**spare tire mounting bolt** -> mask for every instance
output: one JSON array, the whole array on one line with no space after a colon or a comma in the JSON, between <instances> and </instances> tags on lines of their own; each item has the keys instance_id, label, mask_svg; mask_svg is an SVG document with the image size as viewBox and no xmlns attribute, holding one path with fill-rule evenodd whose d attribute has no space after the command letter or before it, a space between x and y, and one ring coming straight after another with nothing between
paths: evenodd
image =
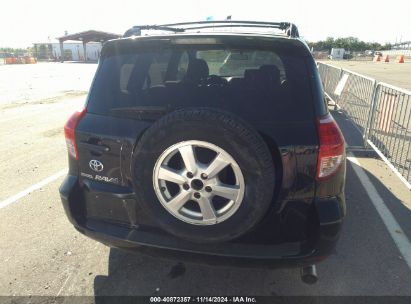
<instances>
[{"instance_id":1,"label":"spare tire mounting bolt","mask_svg":"<svg viewBox=\"0 0 411 304\"><path fill-rule=\"evenodd\" d=\"M194 174L193 176L193 173L189 172L186 173L188 174L186 174L188 178L193 178Z\"/></svg>"},{"instance_id":2,"label":"spare tire mounting bolt","mask_svg":"<svg viewBox=\"0 0 411 304\"><path fill-rule=\"evenodd\" d=\"M195 194L194 192L194 196L196 199L200 199L201 197L200 193L196 192Z\"/></svg>"},{"instance_id":3,"label":"spare tire mounting bolt","mask_svg":"<svg viewBox=\"0 0 411 304\"><path fill-rule=\"evenodd\" d=\"M205 189L206 192L211 192L212 190L213 189L209 186L206 186Z\"/></svg>"},{"instance_id":4,"label":"spare tire mounting bolt","mask_svg":"<svg viewBox=\"0 0 411 304\"><path fill-rule=\"evenodd\" d=\"M202 180L203 179L207 179L208 178L207 174L203 173L201 175Z\"/></svg>"},{"instance_id":5,"label":"spare tire mounting bolt","mask_svg":"<svg viewBox=\"0 0 411 304\"><path fill-rule=\"evenodd\" d=\"M184 191L185 190L189 190L190 188L190 187L186 182L183 186Z\"/></svg>"}]
</instances>

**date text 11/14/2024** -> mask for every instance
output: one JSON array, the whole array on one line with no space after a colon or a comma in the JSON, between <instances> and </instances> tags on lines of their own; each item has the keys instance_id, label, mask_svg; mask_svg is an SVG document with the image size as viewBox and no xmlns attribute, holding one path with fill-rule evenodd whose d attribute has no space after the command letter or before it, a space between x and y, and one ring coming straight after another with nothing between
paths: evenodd
<instances>
[{"instance_id":1,"label":"date text 11/14/2024","mask_svg":"<svg viewBox=\"0 0 411 304\"><path fill-rule=\"evenodd\" d=\"M255 297L232 296L230 297L223 296L221 297L206 296L188 297L190 296L184 297L180 297L176 296L172 297L156 297L150 297L150 303L258 303Z\"/></svg>"}]
</instances>

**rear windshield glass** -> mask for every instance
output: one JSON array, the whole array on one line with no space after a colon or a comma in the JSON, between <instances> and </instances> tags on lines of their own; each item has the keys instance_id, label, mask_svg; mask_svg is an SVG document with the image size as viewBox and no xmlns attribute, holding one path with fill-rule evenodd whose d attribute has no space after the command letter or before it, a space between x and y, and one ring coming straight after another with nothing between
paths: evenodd
<instances>
[{"instance_id":1,"label":"rear windshield glass","mask_svg":"<svg viewBox=\"0 0 411 304\"><path fill-rule=\"evenodd\" d=\"M236 113L249 119L260 120L279 120L290 119L290 112L293 120L312 120L313 110L307 69L304 57L278 52L274 49L243 48L239 47L234 48L212 45L193 46L175 45L160 49L136 49L126 54L114 54L104 58L101 62L89 96L88 109L90 113L109 115L120 115L134 108L156 106L166 107L169 109L196 106L221 108Z\"/></svg>"}]
</instances>

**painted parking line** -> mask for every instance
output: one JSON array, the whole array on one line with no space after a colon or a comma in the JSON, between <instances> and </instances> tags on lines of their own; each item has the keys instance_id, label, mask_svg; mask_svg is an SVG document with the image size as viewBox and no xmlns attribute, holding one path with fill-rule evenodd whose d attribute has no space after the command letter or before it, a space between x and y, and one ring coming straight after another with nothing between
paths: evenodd
<instances>
[{"instance_id":1,"label":"painted parking line","mask_svg":"<svg viewBox=\"0 0 411 304\"><path fill-rule=\"evenodd\" d=\"M56 173L37 183L14 195L0 202L0 209L1 209L11 204L16 202L20 199L34 191L39 189L44 186L56 180L66 174L67 174L67 168Z\"/></svg>"},{"instance_id":2,"label":"painted parking line","mask_svg":"<svg viewBox=\"0 0 411 304\"><path fill-rule=\"evenodd\" d=\"M411 270L411 244L409 240L404 232L386 205L367 175L364 171L359 161L352 153L348 153L347 159L352 163L352 167L373 204L381 218L388 231L395 243L404 259L408 265Z\"/></svg>"}]
</instances>

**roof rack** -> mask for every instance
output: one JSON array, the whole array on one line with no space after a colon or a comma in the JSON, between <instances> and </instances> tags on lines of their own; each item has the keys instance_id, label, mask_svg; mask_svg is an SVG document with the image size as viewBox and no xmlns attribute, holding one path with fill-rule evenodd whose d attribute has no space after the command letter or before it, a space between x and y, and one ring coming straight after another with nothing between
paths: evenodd
<instances>
[{"instance_id":1,"label":"roof rack","mask_svg":"<svg viewBox=\"0 0 411 304\"><path fill-rule=\"evenodd\" d=\"M136 36L141 36L141 30L157 30L175 32L173 33L204 29L225 28L241 27L248 28L271 28L278 29L284 32L288 37L295 38L299 37L298 28L293 23L287 22L270 22L248 21L239 21L226 20L222 21L207 21L187 22L177 23L158 25L145 25L135 26L126 31L123 37Z\"/></svg>"}]
</instances>

